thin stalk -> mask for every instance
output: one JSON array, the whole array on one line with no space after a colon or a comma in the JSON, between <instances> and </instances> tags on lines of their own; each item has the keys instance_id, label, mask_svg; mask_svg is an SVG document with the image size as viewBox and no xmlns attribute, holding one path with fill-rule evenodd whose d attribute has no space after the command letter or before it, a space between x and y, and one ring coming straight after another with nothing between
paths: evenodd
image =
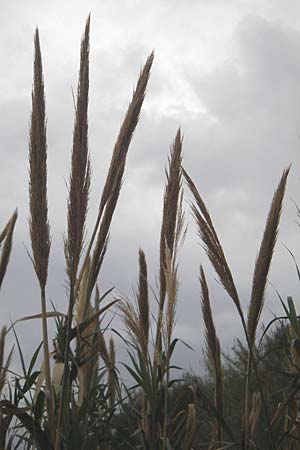
<instances>
[{"instance_id":1,"label":"thin stalk","mask_svg":"<svg viewBox=\"0 0 300 450\"><path fill-rule=\"evenodd\" d=\"M45 291L45 287L41 287L41 301L42 323L43 342L44 358L45 378L46 390L48 391L48 395L46 396L47 400L47 409L49 424L49 428L51 436L52 441L54 442L54 436L53 403L52 386L51 382L50 365L50 356L48 339L47 320L46 295Z\"/></svg>"},{"instance_id":2,"label":"thin stalk","mask_svg":"<svg viewBox=\"0 0 300 450\"><path fill-rule=\"evenodd\" d=\"M68 365L70 354L71 329L72 328L73 312L75 300L74 293L75 293L74 286L72 280L70 284L69 303L67 319L67 323L66 340L64 356L64 367L62 383L62 389L60 399L58 419L57 426L57 430L55 446L55 450L59 450L60 449L62 434L62 429L63 407L66 398L68 378L68 371L69 367Z\"/></svg>"},{"instance_id":3,"label":"thin stalk","mask_svg":"<svg viewBox=\"0 0 300 450\"><path fill-rule=\"evenodd\" d=\"M167 360L166 379L165 391L164 408L164 416L163 435L163 445L162 450L165 450L166 448L167 429L168 419L168 394L169 374L169 367L170 361L169 350L170 346L169 344Z\"/></svg>"},{"instance_id":4,"label":"thin stalk","mask_svg":"<svg viewBox=\"0 0 300 450\"><path fill-rule=\"evenodd\" d=\"M249 404L250 384L250 377L251 363L251 359L249 354L248 352L247 369L246 376L245 397L245 406L244 421L245 419L244 428L245 441L244 443L246 450L248 449L249 443Z\"/></svg>"},{"instance_id":5,"label":"thin stalk","mask_svg":"<svg viewBox=\"0 0 300 450\"><path fill-rule=\"evenodd\" d=\"M260 377L258 372L254 355L252 346L248 335L246 323L243 315L240 315L244 332L249 350L250 360L252 362L256 378L258 382L258 388L261 396L264 412L267 420L268 426L268 433L271 440L271 444L269 445L269 449L272 450L275 448L272 442L271 423L268 411L268 409L263 389L262 388ZM246 381L246 386L247 390L245 390L246 394L245 401L245 409L247 404L247 410L249 403L249 385ZM248 437L245 433L245 442L248 442ZM245 432L248 432L248 428L245 428ZM245 417L245 425L246 421L247 417Z\"/></svg>"},{"instance_id":6,"label":"thin stalk","mask_svg":"<svg viewBox=\"0 0 300 450\"><path fill-rule=\"evenodd\" d=\"M49 255L51 243L50 230L48 219L47 188L47 147L45 101L42 62L38 29L36 29L34 40L35 51L34 62L34 81L32 95L32 107L29 142L29 187L30 219L29 221L32 251L33 255L32 260L37 277L39 282L41 295L42 323L46 389L49 393L46 397L50 436L54 439L52 392L50 370L50 359L48 339L46 302L45 287L47 282Z\"/></svg>"},{"instance_id":7,"label":"thin stalk","mask_svg":"<svg viewBox=\"0 0 300 450\"><path fill-rule=\"evenodd\" d=\"M159 353L161 352L162 342L162 324L164 307L166 295L166 250L170 251L170 255L172 259L175 242L175 234L177 219L177 215L180 198L180 194L182 185L181 173L182 151L182 137L180 128L179 128L176 135L175 140L172 146L168 162L169 162L166 172L166 182L163 205L163 214L160 241L160 259L159 290L159 299L158 316L155 341L154 364L154 370L157 371Z\"/></svg>"}]
</instances>

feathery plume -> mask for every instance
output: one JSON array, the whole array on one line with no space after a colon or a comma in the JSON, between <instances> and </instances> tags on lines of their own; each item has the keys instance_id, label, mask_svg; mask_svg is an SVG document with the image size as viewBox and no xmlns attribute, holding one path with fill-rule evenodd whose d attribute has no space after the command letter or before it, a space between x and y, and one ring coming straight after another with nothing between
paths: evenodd
<instances>
[{"instance_id":1,"label":"feathery plume","mask_svg":"<svg viewBox=\"0 0 300 450\"><path fill-rule=\"evenodd\" d=\"M247 329L251 345L253 345L255 341L256 332L261 313L263 308L265 288L276 241L277 240L278 230L286 184L290 168L284 170L281 179L275 192L273 198L269 212L259 252L256 262L255 267L252 286L251 298L248 313Z\"/></svg>"},{"instance_id":2,"label":"feathery plume","mask_svg":"<svg viewBox=\"0 0 300 450\"><path fill-rule=\"evenodd\" d=\"M96 372L98 365L97 333L99 330L99 318L97 317L86 326L83 331L80 331L81 325L93 317L96 311L92 306L89 298L87 292L88 279L90 264L85 267L85 271L80 286L79 294L76 303L75 319L77 324L78 335L77 344L77 352L80 359L78 371L79 387L79 403L82 404L89 386Z\"/></svg>"},{"instance_id":3,"label":"feathery plume","mask_svg":"<svg viewBox=\"0 0 300 450\"><path fill-rule=\"evenodd\" d=\"M67 268L67 272L70 280L74 285L75 281L84 239L86 218L88 205L91 171L88 147L88 112L89 90L89 44L90 22L90 15L87 20L84 34L81 43L80 65L79 78L77 92L77 101L73 137L73 144L71 170L69 186L68 213L68 234L65 240L65 253Z\"/></svg>"},{"instance_id":4,"label":"feathery plume","mask_svg":"<svg viewBox=\"0 0 300 450\"><path fill-rule=\"evenodd\" d=\"M141 332L144 336L143 341L143 354L146 360L147 358L148 351L149 333L149 329L150 325L149 320L149 306L148 289L147 270L147 266L145 254L141 248L139 251L139 279L137 299L138 299L139 322L141 330Z\"/></svg>"},{"instance_id":5,"label":"feathery plume","mask_svg":"<svg viewBox=\"0 0 300 450\"><path fill-rule=\"evenodd\" d=\"M34 83L32 95L32 108L30 132L29 147L29 186L30 208L30 230L34 267L41 287L44 288L47 280L49 253L50 249L50 230L48 220L47 189L47 153L46 130L45 105L44 86L41 55L38 29L36 29L34 41L35 48L34 69Z\"/></svg>"},{"instance_id":6,"label":"feathery plume","mask_svg":"<svg viewBox=\"0 0 300 450\"><path fill-rule=\"evenodd\" d=\"M168 246L166 249L166 269L165 273L166 277L166 288L167 304L165 316L165 329L166 345L168 349L171 344L171 339L175 324L176 306L177 306L179 282L178 277L178 251L180 246L184 241L186 233L186 229L184 229L184 214L182 205L183 199L182 192L178 201L176 223L173 245L173 252L172 256Z\"/></svg>"},{"instance_id":7,"label":"feathery plume","mask_svg":"<svg viewBox=\"0 0 300 450\"><path fill-rule=\"evenodd\" d=\"M182 143L181 130L179 129L176 135L175 141L171 149L171 153L169 159L169 165L168 172L166 169L166 176L167 180L165 189L163 209L163 217L161 230L160 247L160 294L159 307L161 311L163 309L166 293L166 248L169 249L171 258L172 258L175 236L177 216L180 194L182 184L181 177L182 147Z\"/></svg>"},{"instance_id":8,"label":"feathery plume","mask_svg":"<svg viewBox=\"0 0 300 450\"><path fill-rule=\"evenodd\" d=\"M244 317L239 298L231 272L227 262L221 245L217 235L207 208L192 180L184 169L182 167L182 172L185 178L189 188L194 197L195 202L192 205L192 211L198 226L199 235L204 245L204 247L209 259L217 274L222 285L235 304L243 323L245 323Z\"/></svg>"},{"instance_id":9,"label":"feathery plume","mask_svg":"<svg viewBox=\"0 0 300 450\"><path fill-rule=\"evenodd\" d=\"M105 364L108 369L110 366L110 359L109 352L107 348L106 342L104 336L104 334L102 330L99 331L98 345L98 349L99 353Z\"/></svg>"},{"instance_id":10,"label":"feathery plume","mask_svg":"<svg viewBox=\"0 0 300 450\"><path fill-rule=\"evenodd\" d=\"M201 265L200 270L201 299L201 301L203 318L205 326L205 333L206 349L209 360L214 370L215 376L215 403L217 408L221 415L223 414L223 383L221 361L220 343L216 333L210 303L209 292L203 267ZM220 443L222 440L222 429L219 423L217 425L217 439Z\"/></svg>"},{"instance_id":11,"label":"feathery plume","mask_svg":"<svg viewBox=\"0 0 300 450\"><path fill-rule=\"evenodd\" d=\"M12 245L13 233L18 214L16 210L7 224L2 234L3 234L3 240L5 236L5 239L0 260L0 289L2 285L2 284L7 268L10 256Z\"/></svg>"},{"instance_id":12,"label":"feathery plume","mask_svg":"<svg viewBox=\"0 0 300 450\"><path fill-rule=\"evenodd\" d=\"M166 295L167 285L167 257L174 262L173 253L176 236L176 231L180 198L180 194L182 185L181 173L182 151L182 140L181 131L179 127L168 159L168 170L166 170L166 182L163 205L163 214L160 239L160 266L159 281L160 285L159 296L158 314L155 347L155 355L154 362L156 367L157 359L161 349L162 344L161 340L163 328L163 312Z\"/></svg>"},{"instance_id":13,"label":"feathery plume","mask_svg":"<svg viewBox=\"0 0 300 450\"><path fill-rule=\"evenodd\" d=\"M166 276L166 289L167 303L164 324L165 324L164 328L165 340L166 348L169 349L171 343L171 339L175 324L175 317L177 301L178 289L178 270L177 263L172 260L169 249L167 247L166 252L166 268L165 272Z\"/></svg>"},{"instance_id":14,"label":"feathery plume","mask_svg":"<svg viewBox=\"0 0 300 450\"><path fill-rule=\"evenodd\" d=\"M38 29L36 29L34 40L35 51L34 64L34 82L32 96L32 109L30 129L29 150L29 185L30 217L29 221L32 251L34 268L40 285L44 358L45 366L45 372L46 390L48 391L47 402L47 410L49 423L50 437L52 441L54 437L53 408L53 401L50 368L50 357L48 340L47 321L46 294L45 289L47 280L50 245L50 229L48 219L47 188L47 153L46 130L44 84L43 77L42 62Z\"/></svg>"},{"instance_id":15,"label":"feathery plume","mask_svg":"<svg viewBox=\"0 0 300 450\"><path fill-rule=\"evenodd\" d=\"M119 196L126 162L127 153L135 129L138 122L141 109L144 99L152 65L154 54L151 52L141 73L131 102L129 106L115 145L106 181L103 190L99 209L99 213L94 230L87 253L89 253L100 223L99 230L92 259L90 283L90 293L94 287L103 261L107 246L109 235L109 229Z\"/></svg>"},{"instance_id":16,"label":"feathery plume","mask_svg":"<svg viewBox=\"0 0 300 450\"><path fill-rule=\"evenodd\" d=\"M115 145L109 169L103 190L100 203L100 216L110 196L112 189L118 189L116 185L120 186L125 167L127 152L136 127L139 120L140 113L146 93L146 90L154 57L154 52L152 52L148 58L141 72L130 104L128 108Z\"/></svg>"},{"instance_id":17,"label":"feathery plume","mask_svg":"<svg viewBox=\"0 0 300 450\"><path fill-rule=\"evenodd\" d=\"M100 293L98 284L97 283L95 290L95 309L96 311L99 310L100 302L101 301L100 298Z\"/></svg>"},{"instance_id":18,"label":"feathery plume","mask_svg":"<svg viewBox=\"0 0 300 450\"><path fill-rule=\"evenodd\" d=\"M70 283L69 301L66 331L65 355L62 392L59 409L55 450L59 450L62 431L62 413L64 398L66 394L67 386L67 375L70 351L70 337L74 305L80 286L81 280L77 281L77 274L79 262L83 246L90 185L90 176L91 172L89 155L88 150L88 111L89 89L89 48L90 16L88 16L83 36L81 41L80 62L79 79L77 91L77 101L73 137L72 165L70 180L68 207L68 234L64 244L67 272ZM82 271L84 271L88 262L87 259Z\"/></svg>"},{"instance_id":19,"label":"feathery plume","mask_svg":"<svg viewBox=\"0 0 300 450\"><path fill-rule=\"evenodd\" d=\"M109 355L110 367L108 373L108 378L109 400L109 406L112 410L115 404L116 390L116 382L115 361L115 357L116 359L114 341L112 337L110 337L109 346Z\"/></svg>"},{"instance_id":20,"label":"feathery plume","mask_svg":"<svg viewBox=\"0 0 300 450\"><path fill-rule=\"evenodd\" d=\"M150 325L149 316L148 282L147 279L147 266L144 252L140 248L139 253L139 278L138 291L136 297L136 303L132 304L129 300L125 299L119 304L119 310L127 332L133 344L138 346L146 364L148 360L148 352L149 330Z\"/></svg>"},{"instance_id":21,"label":"feathery plume","mask_svg":"<svg viewBox=\"0 0 300 450\"><path fill-rule=\"evenodd\" d=\"M127 332L131 339L132 343L137 344L141 350L145 347L144 336L144 332L141 328L140 324L138 311L130 301L125 298L119 305L118 307L121 313L122 319L125 326Z\"/></svg>"}]
</instances>

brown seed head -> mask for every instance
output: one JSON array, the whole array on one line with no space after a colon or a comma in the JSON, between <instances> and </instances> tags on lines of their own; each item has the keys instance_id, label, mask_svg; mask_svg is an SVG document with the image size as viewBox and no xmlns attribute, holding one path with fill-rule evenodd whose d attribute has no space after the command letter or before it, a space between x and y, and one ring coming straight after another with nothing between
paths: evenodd
<instances>
[{"instance_id":1,"label":"brown seed head","mask_svg":"<svg viewBox=\"0 0 300 450\"><path fill-rule=\"evenodd\" d=\"M248 312L247 330L248 332L250 343L253 345L255 341L256 332L264 302L264 294L271 262L278 234L278 230L286 184L290 168L283 171L283 174L273 197L266 224L261 244L258 256L256 260L252 288L250 304Z\"/></svg>"},{"instance_id":2,"label":"brown seed head","mask_svg":"<svg viewBox=\"0 0 300 450\"><path fill-rule=\"evenodd\" d=\"M41 287L45 287L47 279L49 253L50 249L50 232L48 220L47 191L47 154L46 131L45 104L44 87L41 55L38 29L36 29L34 41L35 47L34 70L34 82L32 96L32 109L29 142L29 185L30 207L30 218L29 220L31 241L35 271L40 283Z\"/></svg>"},{"instance_id":3,"label":"brown seed head","mask_svg":"<svg viewBox=\"0 0 300 450\"><path fill-rule=\"evenodd\" d=\"M198 191L195 185L185 170L182 167L182 171L190 190L194 197L194 203L192 203L192 211L198 226L199 235L203 243L204 248L213 267L217 274L222 285L232 299L244 324L244 317L236 287L229 267L227 262L221 245L217 235L207 208Z\"/></svg>"},{"instance_id":4,"label":"brown seed head","mask_svg":"<svg viewBox=\"0 0 300 450\"><path fill-rule=\"evenodd\" d=\"M139 277L138 294L137 296L138 300L139 320L141 331L144 335L145 348L143 350L144 355L147 355L147 351L149 338L149 328L150 324L149 321L149 305L148 290L147 269L147 265L145 255L141 248L139 251Z\"/></svg>"},{"instance_id":5,"label":"brown seed head","mask_svg":"<svg viewBox=\"0 0 300 450\"><path fill-rule=\"evenodd\" d=\"M167 180L165 189L163 209L163 216L160 241L160 299L159 306L162 311L163 309L166 293L166 247L170 252L171 259L172 258L175 239L175 235L178 209L181 189L182 184L181 177L182 147L182 141L181 130L179 129L176 135L175 141L171 149L171 153L169 159L169 166L166 175Z\"/></svg>"},{"instance_id":6,"label":"brown seed head","mask_svg":"<svg viewBox=\"0 0 300 450\"><path fill-rule=\"evenodd\" d=\"M100 203L98 219L100 226L94 251L92 259L90 286L91 291L96 282L106 250L109 236L109 232L110 226L120 193L128 149L135 129L138 122L141 109L143 103L150 74L150 70L152 65L154 55L152 52L147 61L141 73L131 102L129 106L115 145L106 181L104 186Z\"/></svg>"},{"instance_id":7,"label":"brown seed head","mask_svg":"<svg viewBox=\"0 0 300 450\"><path fill-rule=\"evenodd\" d=\"M100 203L100 213L101 215L112 190L120 190L123 175L125 167L127 152L136 127L138 122L140 113L145 96L146 90L150 75L150 71L153 63L154 53L152 52L148 58L140 74L136 88L133 94L132 100L128 108L116 142L114 148L109 170L107 176L106 181L104 186Z\"/></svg>"},{"instance_id":8,"label":"brown seed head","mask_svg":"<svg viewBox=\"0 0 300 450\"><path fill-rule=\"evenodd\" d=\"M221 362L221 358L220 343L216 333L210 303L209 293L204 271L201 265L200 270L201 298L202 311L205 328L206 349L209 360L214 370L215 376L215 403L218 410L222 415L223 407L223 382ZM218 442L222 439L221 425L217 424Z\"/></svg>"},{"instance_id":9,"label":"brown seed head","mask_svg":"<svg viewBox=\"0 0 300 450\"><path fill-rule=\"evenodd\" d=\"M1 255L0 262L0 289L2 285L2 284L7 268L10 256L12 245L12 241L14 228L17 218L18 214L16 210L7 224L2 234L3 234L3 239L5 236L5 239Z\"/></svg>"},{"instance_id":10,"label":"brown seed head","mask_svg":"<svg viewBox=\"0 0 300 450\"><path fill-rule=\"evenodd\" d=\"M88 112L89 90L89 48L90 16L88 18L81 44L81 49L79 79L77 93L77 101L74 128L73 139L72 161L69 188L68 211L68 234L65 243L65 252L67 267L67 271L70 281L75 282L80 257L84 240L85 228L85 224L87 213L89 194L91 173L90 161L88 149Z\"/></svg>"}]
</instances>

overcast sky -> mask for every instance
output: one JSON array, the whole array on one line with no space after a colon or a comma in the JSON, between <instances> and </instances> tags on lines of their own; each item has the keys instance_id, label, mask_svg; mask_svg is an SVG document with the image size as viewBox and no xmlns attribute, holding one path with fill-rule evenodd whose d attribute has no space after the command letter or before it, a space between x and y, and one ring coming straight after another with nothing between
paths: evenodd
<instances>
[{"instance_id":1,"label":"overcast sky","mask_svg":"<svg viewBox=\"0 0 300 450\"><path fill-rule=\"evenodd\" d=\"M164 170L170 146L180 125L184 135L184 165L194 180L208 206L238 287L245 311L248 303L254 264L272 197L283 169L292 163L277 246L269 279L284 296L293 295L299 303L299 287L293 263L283 243L299 256L300 232L293 200L300 203L300 58L300 1L264 0L151 0L40 1L34 0L23 2L0 0L0 147L1 155L0 178L0 227L4 226L16 206L19 211L10 264L1 294L0 309L0 324L40 311L38 287L25 247L30 248L28 228L28 126L31 104L34 29L39 26L44 71L48 129L48 193L52 243L48 295L60 311L66 311L65 281L62 236L66 228L66 182L68 178L74 114L72 91L77 85L80 40L87 16L91 11L89 142L93 171L88 230L92 229L102 188L115 140L140 70L150 52L155 49L155 59L141 118L130 149L123 187L111 232L111 238L99 284L102 292L113 285L125 296L131 297L137 278L137 254L140 246L145 250L153 289L158 269L158 253L164 183ZM200 262L207 272L217 330L224 350L231 347L234 338L241 335L241 327L231 301L218 285L200 245L188 206L185 202L188 236L180 258L180 292L175 335L195 347L194 354L179 346L175 362L198 370L203 336L198 279ZM41 324L37 321L17 326L27 353L41 340ZM273 289L268 287L263 320L266 324L272 314L282 311Z\"/></svg>"}]
</instances>

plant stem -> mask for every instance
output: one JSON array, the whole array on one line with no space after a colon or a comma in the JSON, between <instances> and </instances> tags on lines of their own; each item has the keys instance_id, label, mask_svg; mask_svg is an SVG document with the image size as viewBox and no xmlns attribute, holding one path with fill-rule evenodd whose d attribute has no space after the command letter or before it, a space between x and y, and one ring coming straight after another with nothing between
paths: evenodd
<instances>
[{"instance_id":1,"label":"plant stem","mask_svg":"<svg viewBox=\"0 0 300 450\"><path fill-rule=\"evenodd\" d=\"M168 347L167 351L168 355L167 358L166 377L165 395L164 404L164 417L163 436L163 446L162 450L165 450L166 448L167 429L168 415L168 392L169 378L169 374L170 356L169 358L170 350L170 343L168 343Z\"/></svg>"},{"instance_id":2,"label":"plant stem","mask_svg":"<svg viewBox=\"0 0 300 450\"><path fill-rule=\"evenodd\" d=\"M54 431L53 408L53 400L51 379L50 370L50 357L48 340L47 319L46 299L45 286L41 286L41 300L42 322L43 342L44 356L45 378L46 389L48 393L46 396L47 409L49 425L49 429L51 438L51 441L54 441L54 435L55 435Z\"/></svg>"},{"instance_id":3,"label":"plant stem","mask_svg":"<svg viewBox=\"0 0 300 450\"><path fill-rule=\"evenodd\" d=\"M266 401L263 390L261 384L260 378L258 373L254 355L252 346L248 335L247 328L243 314L240 314L241 319L249 351L250 361L252 362L256 378L258 382L258 386L261 397L263 407L266 418L267 419L269 436L272 437L271 428L271 423L269 415ZM245 399L246 399L245 403L247 404L247 408L248 410L249 399L248 401L249 393L249 383L247 383L246 388L246 395ZM248 434L248 426L245 421L245 432ZM248 435L245 436L245 442L248 443ZM270 450L274 449L273 445L269 446ZM244 421L249 420L246 416ZM249 369L250 371L250 366Z\"/></svg>"},{"instance_id":4,"label":"plant stem","mask_svg":"<svg viewBox=\"0 0 300 450\"><path fill-rule=\"evenodd\" d=\"M57 430L55 446L55 450L60 450L61 439L62 435L62 428L63 408L66 396L67 388L69 363L70 349L71 334L71 330L73 315L73 311L75 300L75 291L74 287L75 283L71 279L70 286L69 305L68 310L67 321L66 340L65 344L64 361L64 367L62 385L62 389L60 399L58 419L57 426Z\"/></svg>"}]
</instances>

